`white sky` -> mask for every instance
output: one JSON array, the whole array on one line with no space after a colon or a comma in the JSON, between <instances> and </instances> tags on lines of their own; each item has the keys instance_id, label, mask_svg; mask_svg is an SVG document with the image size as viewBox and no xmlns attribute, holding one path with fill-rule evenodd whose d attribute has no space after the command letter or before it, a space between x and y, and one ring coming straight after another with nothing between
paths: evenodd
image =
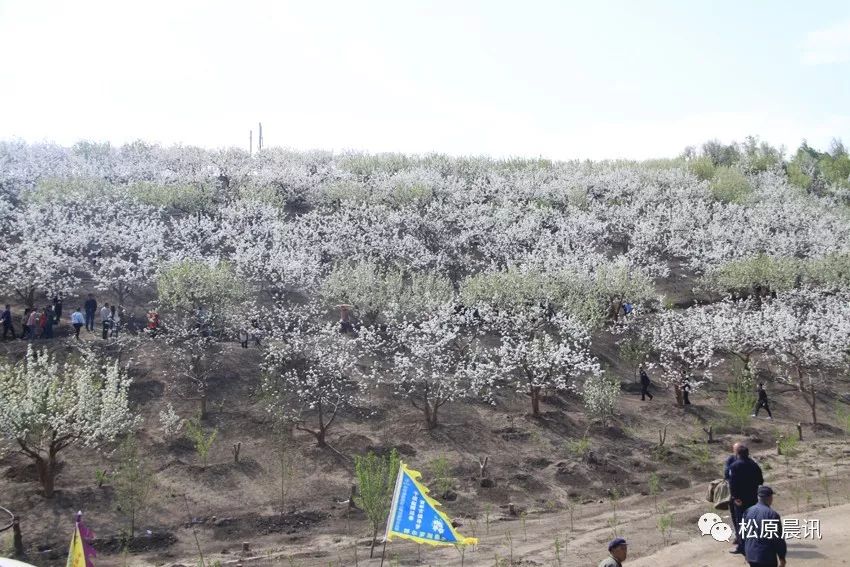
<instances>
[{"instance_id":1,"label":"white sky","mask_svg":"<svg viewBox=\"0 0 850 567\"><path fill-rule=\"evenodd\" d=\"M794 149L804 137L815 147L826 147L832 137L850 139L850 2L713 2L708 6L670 1L542 2L433 1L161 2L0 0L0 137L70 144L82 138L118 144L136 139L213 147L237 145L247 148L249 130L262 120L266 145L310 148L563 158L673 157L687 145L713 138L729 141L751 134Z\"/></svg>"}]
</instances>

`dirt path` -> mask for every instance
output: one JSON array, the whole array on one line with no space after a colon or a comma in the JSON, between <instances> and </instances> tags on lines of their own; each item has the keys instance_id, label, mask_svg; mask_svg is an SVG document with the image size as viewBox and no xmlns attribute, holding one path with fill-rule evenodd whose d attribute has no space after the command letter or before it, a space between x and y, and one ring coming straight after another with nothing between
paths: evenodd
<instances>
[{"instance_id":1,"label":"dirt path","mask_svg":"<svg viewBox=\"0 0 850 567\"><path fill-rule=\"evenodd\" d=\"M807 539L789 540L789 549L787 559L789 567L801 565L813 566L850 564L850 503L832 508L818 510L805 514L788 514L787 518L812 519L820 519L822 540ZM687 564L694 567L741 567L745 564L741 557L729 554L727 550L729 546L707 537L698 537L662 550L649 556L627 562L629 567L678 567L682 565L682 559L687 557L694 558Z\"/></svg>"},{"instance_id":2,"label":"dirt path","mask_svg":"<svg viewBox=\"0 0 850 567\"><path fill-rule=\"evenodd\" d=\"M711 508L692 488L665 493L664 502L673 518L672 532L666 543L657 528L659 513L654 510L654 503L645 496L622 499L613 521L613 511L609 503L586 505L574 514L572 530L570 516L564 512L533 514L524 519L494 516L487 526L481 521L467 523L459 531L480 537L480 545L466 550L463 559L453 548L429 548L402 541L393 542L388 546L385 566L427 565L432 566L525 566L580 567L595 566L605 555L605 544L612 538L614 530L629 541L632 555L626 566L661 567L746 567L742 557L728 554L729 544L715 541L708 536L700 537L696 524L700 515ZM850 505L842 494L847 494L848 483L834 484L833 507L819 508L827 503L816 497L799 513L789 512L795 507L790 495L791 484L804 482L801 478L773 483L784 499L777 502L778 509L786 518L816 519L820 521L822 539L789 540L789 566L805 565L850 564L850 558L845 559L850 539ZM379 558L370 560L362 538L335 537L328 534L307 540L293 541L278 552L243 560L242 565L304 567L379 566ZM208 559L221 561L223 565L237 565L234 556L215 556ZM353 550L357 542L359 550L356 564ZM728 523L728 515L721 514Z\"/></svg>"}]
</instances>

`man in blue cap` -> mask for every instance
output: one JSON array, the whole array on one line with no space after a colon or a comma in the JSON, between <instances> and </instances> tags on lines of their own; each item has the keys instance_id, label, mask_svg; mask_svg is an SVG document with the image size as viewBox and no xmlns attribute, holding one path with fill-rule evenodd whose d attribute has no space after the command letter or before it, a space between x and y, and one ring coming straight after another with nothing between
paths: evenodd
<instances>
[{"instance_id":1,"label":"man in blue cap","mask_svg":"<svg viewBox=\"0 0 850 567\"><path fill-rule=\"evenodd\" d=\"M787 547L782 534L781 516L771 508L774 492L771 487L765 485L758 488L758 502L747 510L742 521L742 527L746 559L751 567L785 567Z\"/></svg>"},{"instance_id":2,"label":"man in blue cap","mask_svg":"<svg viewBox=\"0 0 850 567\"><path fill-rule=\"evenodd\" d=\"M609 557L601 561L598 565L598 567L621 567L627 556L627 542L622 538L615 538L608 544Z\"/></svg>"}]
</instances>

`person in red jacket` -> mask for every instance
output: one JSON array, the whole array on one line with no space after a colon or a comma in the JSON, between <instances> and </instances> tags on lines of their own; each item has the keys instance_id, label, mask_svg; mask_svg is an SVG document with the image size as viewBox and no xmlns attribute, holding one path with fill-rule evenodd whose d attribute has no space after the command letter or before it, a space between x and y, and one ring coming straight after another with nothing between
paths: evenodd
<instances>
[{"instance_id":1,"label":"person in red jacket","mask_svg":"<svg viewBox=\"0 0 850 567\"><path fill-rule=\"evenodd\" d=\"M38 336L40 338L45 338L45 329L47 318L46 311L42 311L38 316L37 320Z\"/></svg>"}]
</instances>

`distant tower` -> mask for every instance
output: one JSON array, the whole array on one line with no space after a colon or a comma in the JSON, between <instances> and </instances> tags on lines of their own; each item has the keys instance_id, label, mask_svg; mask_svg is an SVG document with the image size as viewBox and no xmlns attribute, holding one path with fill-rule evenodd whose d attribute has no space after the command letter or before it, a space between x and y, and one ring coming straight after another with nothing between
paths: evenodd
<instances>
[{"instance_id":1,"label":"distant tower","mask_svg":"<svg viewBox=\"0 0 850 567\"><path fill-rule=\"evenodd\" d=\"M253 131L249 129L249 155L252 155L253 151Z\"/></svg>"},{"instance_id":2,"label":"distant tower","mask_svg":"<svg viewBox=\"0 0 850 567\"><path fill-rule=\"evenodd\" d=\"M261 151L263 147L263 138L262 125L263 124L259 123L258 142L258 151Z\"/></svg>"}]
</instances>

